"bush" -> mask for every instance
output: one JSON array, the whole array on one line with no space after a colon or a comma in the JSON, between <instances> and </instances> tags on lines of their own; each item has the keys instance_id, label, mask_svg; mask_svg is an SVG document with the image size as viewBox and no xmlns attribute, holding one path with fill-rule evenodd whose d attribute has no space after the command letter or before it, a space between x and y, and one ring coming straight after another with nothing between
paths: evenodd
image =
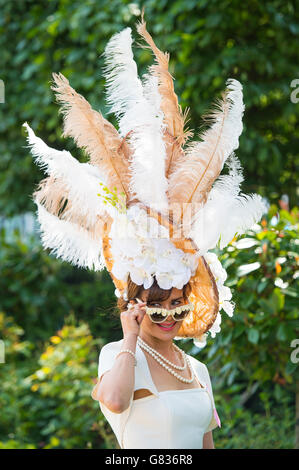
<instances>
[{"instance_id":1,"label":"bush","mask_svg":"<svg viewBox=\"0 0 299 470\"><path fill-rule=\"evenodd\" d=\"M225 86L228 77L238 78L244 87L244 100L246 107L244 118L245 129L240 140L239 156L246 172L245 192L256 191L274 200L280 194L288 192L293 206L296 200L296 164L298 160L298 107L291 99L291 94L296 94L296 84L291 84L298 75L297 67L299 23L295 13L297 8L296 1L235 2L212 0L176 0L171 2L156 0L145 2L126 0L109 0L81 2L70 0L47 2L41 0L16 2L0 0L0 45L2 56L1 78L5 84L6 102L0 105L0 212L8 216L34 208L30 197L34 184L40 181L42 173L34 164L25 143L25 130L22 135L22 123L27 120L35 132L51 146L70 150L77 158L83 158L82 152L74 148L72 141L61 139L61 121L50 84L53 72L62 72L78 92L87 98L93 107L107 113L104 96L103 63L102 53L111 35L130 25L135 39L134 50L140 76L153 61L151 51L139 49L136 43L140 41L135 28L142 6L146 3L145 18L159 48L170 52L170 70L175 78L174 86L183 110L187 107L191 109L189 126L195 130L195 138L202 122L201 117Z\"/></svg>"},{"instance_id":2,"label":"bush","mask_svg":"<svg viewBox=\"0 0 299 470\"><path fill-rule=\"evenodd\" d=\"M199 352L195 346L188 349L207 365L211 376L216 404L220 419L224 421L224 433L228 432L225 423L227 408L224 398L228 401L231 412L238 414L242 412L241 420L249 418L248 429L254 431L255 421L261 427L264 418L266 425L273 426L273 436L267 431L267 438L261 438L260 444L256 441L254 445L262 445L263 441L270 445L279 445L277 429L289 425L290 419L283 425L277 413L270 416L270 411L280 407L282 402L288 403L291 415L295 416L295 404L296 382L298 378L298 364L292 363L290 357L292 352L291 341L299 337L298 324L298 263L299 259L297 235L298 231L298 208L294 207L292 211L278 210L277 206L272 205L267 216L250 231L237 241L233 241L219 257L228 273L227 285L232 289L233 299L236 305L233 317L229 317L222 311L221 332L213 339L208 339L206 347ZM281 441L281 445L285 445L286 437L291 435L288 430ZM269 413L265 418L263 414L265 407ZM252 439L257 439L257 435L252 434ZM234 439L235 429L230 436ZM247 439L241 427L242 436Z\"/></svg>"},{"instance_id":3,"label":"bush","mask_svg":"<svg viewBox=\"0 0 299 470\"><path fill-rule=\"evenodd\" d=\"M42 341L45 341L52 332L62 327L65 316L73 312L77 318L87 321L93 334L104 338L114 333L108 321L101 321L111 315L111 311L115 301L112 302L114 290L113 284L107 271L103 271L98 273L74 267L55 258L43 249L39 241L33 235L28 241L24 241L21 236L19 230L15 230L11 237L7 236L5 229L0 230L0 309L12 316L18 325L26 331L26 337L35 343L40 342L39 347L42 347Z\"/></svg>"},{"instance_id":4,"label":"bush","mask_svg":"<svg viewBox=\"0 0 299 470\"><path fill-rule=\"evenodd\" d=\"M93 339L87 325L81 322L77 327L72 316L66 318L66 324L47 341L41 356L37 357L38 351L26 361L22 360L33 348L33 343L19 341L23 331L13 322L12 318L6 317L2 312L0 327L1 334L5 339L6 353L5 357L6 361L0 369L1 390L0 399L1 414L0 435L0 447L5 448L102 448L114 441L114 436L108 431L98 404L91 397L91 392L97 375L98 355L99 351L97 347L102 345L103 341ZM38 362L40 368L36 368Z\"/></svg>"},{"instance_id":5,"label":"bush","mask_svg":"<svg viewBox=\"0 0 299 470\"><path fill-rule=\"evenodd\" d=\"M280 406L276 406L270 411L266 409L264 413L254 413L250 410L241 408L237 408L235 412L232 412L230 401L225 403L224 408L224 414L222 418L223 424L223 429L218 429L213 433L215 448L228 449L285 449L294 448L294 439L295 417L293 410L293 403L290 403L288 397L285 396L280 403Z\"/></svg>"}]
</instances>

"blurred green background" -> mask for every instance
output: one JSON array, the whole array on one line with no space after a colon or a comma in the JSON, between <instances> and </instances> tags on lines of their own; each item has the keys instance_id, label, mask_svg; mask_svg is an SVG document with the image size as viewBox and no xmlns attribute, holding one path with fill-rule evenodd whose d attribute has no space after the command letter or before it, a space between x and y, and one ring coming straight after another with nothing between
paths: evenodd
<instances>
[{"instance_id":1,"label":"blurred green background","mask_svg":"<svg viewBox=\"0 0 299 470\"><path fill-rule=\"evenodd\" d=\"M245 193L258 192L269 201L269 212L258 225L218 254L228 273L226 285L230 286L237 306L232 319L222 311L222 331L200 351L190 340L181 341L180 346L206 364L211 376L216 405L223 426L213 432L215 448L299 448L299 432L296 426L296 404L299 411L299 387L296 348L299 343L298 318L298 189L297 185L299 92L298 55L299 20L295 1L276 1L154 0L130 2L123 0L24 0L20 2L0 0L0 78L5 96L0 103L0 338L5 347L5 362L0 363L0 448L115 448L116 441L97 404L90 395L96 377L99 351L103 344L122 338L118 319L113 313L115 302L114 287L107 272L96 273L75 268L50 256L41 247L31 194L44 175L35 165L26 144L23 122L27 121L37 135L52 147L69 150L81 161L88 161L71 139L62 139L62 118L50 87L53 72L63 72L73 87L106 115L101 55L111 35L130 25L136 38L134 53L141 76L153 60L150 52L137 46L139 38L134 27L143 5L148 29L161 49L170 52L170 69L175 78L175 89L182 107L191 109L189 127L197 131L202 124L201 117L224 89L227 78L236 78L242 83L245 103L244 126L237 155L243 164L245 180L242 189Z\"/></svg>"}]
</instances>

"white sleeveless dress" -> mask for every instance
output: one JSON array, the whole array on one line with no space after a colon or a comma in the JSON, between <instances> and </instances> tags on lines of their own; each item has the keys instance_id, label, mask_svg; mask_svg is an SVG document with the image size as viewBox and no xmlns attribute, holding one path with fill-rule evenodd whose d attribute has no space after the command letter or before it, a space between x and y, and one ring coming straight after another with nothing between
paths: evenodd
<instances>
[{"instance_id":1,"label":"white sleeveless dress","mask_svg":"<svg viewBox=\"0 0 299 470\"><path fill-rule=\"evenodd\" d=\"M203 445L203 437L205 433L221 425L215 406L210 378L207 367L203 363L188 355L195 373L203 388L197 388L178 390L158 391L152 379L145 354L137 343L136 350L137 365L135 369L135 378L134 391L140 389L148 389L152 395L133 401L133 393L128 408L122 413L112 413L103 403L99 402L100 408L115 434L121 448L126 449L201 449ZM113 366L116 355L121 350L122 340L106 344L101 350L99 358L98 378Z\"/></svg>"}]
</instances>

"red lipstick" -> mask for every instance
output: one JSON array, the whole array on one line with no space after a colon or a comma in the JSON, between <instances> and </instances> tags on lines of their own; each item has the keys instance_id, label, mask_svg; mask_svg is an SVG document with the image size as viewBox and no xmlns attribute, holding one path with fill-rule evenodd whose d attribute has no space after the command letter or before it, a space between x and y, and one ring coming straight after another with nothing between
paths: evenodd
<instances>
[{"instance_id":1,"label":"red lipstick","mask_svg":"<svg viewBox=\"0 0 299 470\"><path fill-rule=\"evenodd\" d=\"M161 327L159 328L165 331L169 331L173 329L175 327L176 323L177 322L172 322L174 323L169 324L169 326L167 325L163 326L163 324L157 324L157 326Z\"/></svg>"}]
</instances>

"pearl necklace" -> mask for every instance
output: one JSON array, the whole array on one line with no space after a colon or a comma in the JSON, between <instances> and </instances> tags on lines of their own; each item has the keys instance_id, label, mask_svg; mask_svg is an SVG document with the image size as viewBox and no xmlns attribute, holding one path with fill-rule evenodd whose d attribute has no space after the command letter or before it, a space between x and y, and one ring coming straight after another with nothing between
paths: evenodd
<instances>
[{"instance_id":1,"label":"pearl necklace","mask_svg":"<svg viewBox=\"0 0 299 470\"><path fill-rule=\"evenodd\" d=\"M165 362L175 369L180 370L185 370L187 365L186 360L185 354L177 345L173 344L173 345L175 348L180 354L183 360L184 365L183 366L179 366L173 363L167 359L157 351L156 350L152 348L139 337L138 338L138 342L140 343L140 347L142 345L153 352L160 358Z\"/></svg>"},{"instance_id":2,"label":"pearl necklace","mask_svg":"<svg viewBox=\"0 0 299 470\"><path fill-rule=\"evenodd\" d=\"M139 345L139 346L149 353L158 363L179 380L185 383L192 383L194 380L194 373L190 362L188 357L187 356L184 351L180 350L180 351L184 357L186 363L187 363L189 370L191 373L191 378L189 379L185 378L181 376L164 363L163 364L163 360L168 363L173 364L172 363L154 349L152 348L147 344L146 344L139 336L137 340Z\"/></svg>"}]
</instances>

